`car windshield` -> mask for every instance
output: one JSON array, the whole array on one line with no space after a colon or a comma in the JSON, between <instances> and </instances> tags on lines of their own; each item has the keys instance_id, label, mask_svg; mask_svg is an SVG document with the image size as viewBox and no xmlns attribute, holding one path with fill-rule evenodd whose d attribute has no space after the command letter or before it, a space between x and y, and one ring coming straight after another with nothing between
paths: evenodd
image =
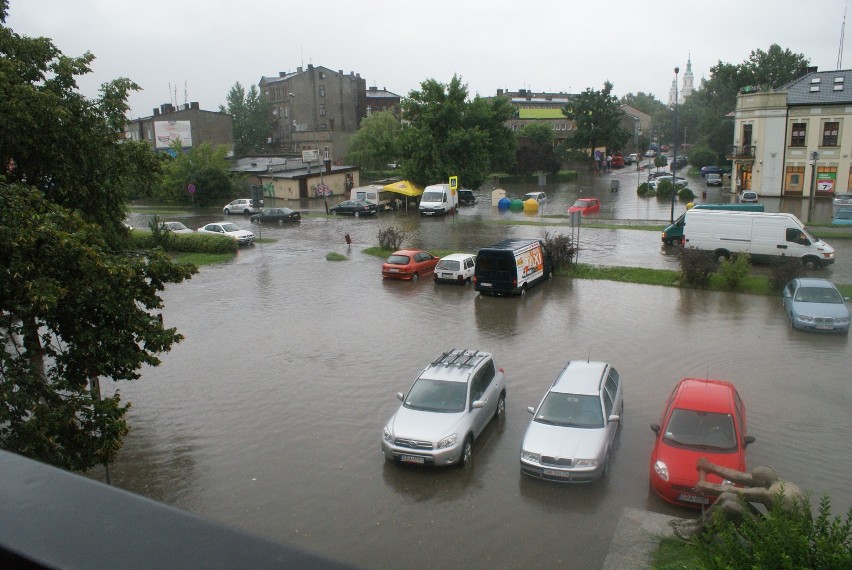
<instances>
[{"instance_id":1,"label":"car windshield","mask_svg":"<svg viewBox=\"0 0 852 570\"><path fill-rule=\"evenodd\" d=\"M440 269L452 271L458 271L460 268L460 262L455 260L442 260L437 264L436 269Z\"/></svg>"},{"instance_id":2,"label":"car windshield","mask_svg":"<svg viewBox=\"0 0 852 570\"><path fill-rule=\"evenodd\" d=\"M233 223L224 223L226 224L221 224L222 229L226 232L233 232L238 231L242 228Z\"/></svg>"},{"instance_id":3,"label":"car windshield","mask_svg":"<svg viewBox=\"0 0 852 570\"><path fill-rule=\"evenodd\" d=\"M443 192L431 191L430 192L426 192L422 195L421 202L441 202L443 198Z\"/></svg>"},{"instance_id":4,"label":"car windshield","mask_svg":"<svg viewBox=\"0 0 852 570\"><path fill-rule=\"evenodd\" d=\"M796 291L795 301L800 302L835 304L840 304L844 303L844 299L840 296L839 292L831 288L819 287L801 287Z\"/></svg>"},{"instance_id":5,"label":"car windshield","mask_svg":"<svg viewBox=\"0 0 852 570\"><path fill-rule=\"evenodd\" d=\"M852 211L848 211L844 210L845 211L839 211L835 214L834 218L837 219L843 219L852 220Z\"/></svg>"},{"instance_id":6,"label":"car windshield","mask_svg":"<svg viewBox=\"0 0 852 570\"><path fill-rule=\"evenodd\" d=\"M187 229L187 227L181 223L179 222L171 222L166 224L166 227L171 230L180 230Z\"/></svg>"},{"instance_id":7,"label":"car windshield","mask_svg":"<svg viewBox=\"0 0 852 570\"><path fill-rule=\"evenodd\" d=\"M414 384L405 399L404 406L416 410L446 413L459 413L465 410L467 384L463 382L453 382L423 378L419 378Z\"/></svg>"},{"instance_id":8,"label":"car windshield","mask_svg":"<svg viewBox=\"0 0 852 570\"><path fill-rule=\"evenodd\" d=\"M686 446L705 448L728 451L736 449L736 439L732 416L729 414L698 411L676 408L672 413L664 434L664 439L668 441Z\"/></svg>"},{"instance_id":9,"label":"car windshield","mask_svg":"<svg viewBox=\"0 0 852 570\"><path fill-rule=\"evenodd\" d=\"M387 259L386 263L390 264L401 265L407 265L410 259L408 256L402 255L392 255Z\"/></svg>"},{"instance_id":10,"label":"car windshield","mask_svg":"<svg viewBox=\"0 0 852 570\"><path fill-rule=\"evenodd\" d=\"M588 200L577 200L573 205L573 206L578 207L586 207L591 206L592 202Z\"/></svg>"},{"instance_id":11,"label":"car windshield","mask_svg":"<svg viewBox=\"0 0 852 570\"><path fill-rule=\"evenodd\" d=\"M603 428L604 424L601 406L598 396L568 394L556 392L550 392L537 411L534 421L552 425L583 428Z\"/></svg>"}]
</instances>

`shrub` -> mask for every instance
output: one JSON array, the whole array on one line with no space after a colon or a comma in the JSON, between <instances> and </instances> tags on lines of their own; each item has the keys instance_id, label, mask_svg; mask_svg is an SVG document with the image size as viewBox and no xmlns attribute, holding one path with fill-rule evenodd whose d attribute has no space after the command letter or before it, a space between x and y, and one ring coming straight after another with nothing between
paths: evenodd
<instances>
[{"instance_id":1,"label":"shrub","mask_svg":"<svg viewBox=\"0 0 852 570\"><path fill-rule=\"evenodd\" d=\"M171 248L172 239L175 235L164 229L158 215L154 215L148 224L152 236L150 236L153 247L159 247L168 252Z\"/></svg>"},{"instance_id":2,"label":"shrub","mask_svg":"<svg viewBox=\"0 0 852 570\"><path fill-rule=\"evenodd\" d=\"M692 248L683 248L680 253L681 272L680 276L682 282L695 286L706 286L717 267L710 252L702 251Z\"/></svg>"},{"instance_id":3,"label":"shrub","mask_svg":"<svg viewBox=\"0 0 852 570\"><path fill-rule=\"evenodd\" d=\"M705 146L693 146L689 152L689 163L693 166L699 168L709 165L715 165L718 159L718 155L716 152Z\"/></svg>"},{"instance_id":4,"label":"shrub","mask_svg":"<svg viewBox=\"0 0 852 570\"><path fill-rule=\"evenodd\" d=\"M551 257L554 271L563 266L570 266L573 261L576 251L571 237L564 234L555 234L545 231L543 239L545 246Z\"/></svg>"},{"instance_id":5,"label":"shrub","mask_svg":"<svg viewBox=\"0 0 852 570\"><path fill-rule=\"evenodd\" d=\"M719 274L722 279L724 287L728 290L736 290L745 280L749 274L750 266L748 256L744 254L735 254L721 263L719 267Z\"/></svg>"},{"instance_id":6,"label":"shrub","mask_svg":"<svg viewBox=\"0 0 852 570\"><path fill-rule=\"evenodd\" d=\"M658 181L656 191L656 196L661 199L671 199L674 188L671 182L667 179L663 179Z\"/></svg>"},{"instance_id":7,"label":"shrub","mask_svg":"<svg viewBox=\"0 0 852 570\"><path fill-rule=\"evenodd\" d=\"M771 271L769 279L769 285L772 290L780 292L789 281L803 274L804 267L801 262L797 259L784 256L774 258L771 262Z\"/></svg>"},{"instance_id":8,"label":"shrub","mask_svg":"<svg viewBox=\"0 0 852 570\"><path fill-rule=\"evenodd\" d=\"M678 193L678 200L683 201L689 202L695 199L695 195L692 190L687 187L681 187Z\"/></svg>"},{"instance_id":9,"label":"shrub","mask_svg":"<svg viewBox=\"0 0 852 570\"><path fill-rule=\"evenodd\" d=\"M828 496L822 496L816 519L811 518L811 507L809 499L790 512L785 510L779 498L775 500L767 515L745 519L740 525L720 516L714 516L707 528L701 535L690 542L696 546L701 560L707 569L748 568L805 568L819 570L852 568L852 508L847 513L845 521L839 516L832 518L830 514L830 502Z\"/></svg>"},{"instance_id":10,"label":"shrub","mask_svg":"<svg viewBox=\"0 0 852 570\"><path fill-rule=\"evenodd\" d=\"M395 251L399 249L404 241L409 235L399 227L391 226L385 229L379 230L377 237L381 248Z\"/></svg>"},{"instance_id":11,"label":"shrub","mask_svg":"<svg viewBox=\"0 0 852 570\"><path fill-rule=\"evenodd\" d=\"M639 186L637 190L637 194L641 197L651 197L656 195L656 191L646 182L642 182Z\"/></svg>"},{"instance_id":12,"label":"shrub","mask_svg":"<svg viewBox=\"0 0 852 570\"><path fill-rule=\"evenodd\" d=\"M187 253L235 253L238 249L238 243L230 237L210 234L171 234L168 239L168 250L156 242L152 232L133 231L131 234L135 247L142 250L160 248L170 252Z\"/></svg>"}]
</instances>

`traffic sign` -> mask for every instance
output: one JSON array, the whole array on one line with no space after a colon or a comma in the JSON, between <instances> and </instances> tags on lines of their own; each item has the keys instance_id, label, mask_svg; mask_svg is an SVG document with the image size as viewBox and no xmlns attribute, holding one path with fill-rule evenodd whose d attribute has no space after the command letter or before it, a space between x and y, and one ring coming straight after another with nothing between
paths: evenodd
<instances>
[{"instance_id":1,"label":"traffic sign","mask_svg":"<svg viewBox=\"0 0 852 570\"><path fill-rule=\"evenodd\" d=\"M195 193L196 189L195 185L191 183L189 185L188 183L187 189L188 193L193 194Z\"/></svg>"}]
</instances>

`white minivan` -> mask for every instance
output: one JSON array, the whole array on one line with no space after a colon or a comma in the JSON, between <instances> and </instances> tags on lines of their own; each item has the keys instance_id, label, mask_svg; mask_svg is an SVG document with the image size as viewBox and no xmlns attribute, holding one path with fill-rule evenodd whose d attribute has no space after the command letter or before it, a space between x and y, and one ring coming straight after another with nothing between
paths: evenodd
<instances>
[{"instance_id":1,"label":"white minivan","mask_svg":"<svg viewBox=\"0 0 852 570\"><path fill-rule=\"evenodd\" d=\"M425 187L421 197L419 207L419 212L421 216L425 216L444 215L455 211L458 204L458 192L450 189L449 184L436 184Z\"/></svg>"}]
</instances>

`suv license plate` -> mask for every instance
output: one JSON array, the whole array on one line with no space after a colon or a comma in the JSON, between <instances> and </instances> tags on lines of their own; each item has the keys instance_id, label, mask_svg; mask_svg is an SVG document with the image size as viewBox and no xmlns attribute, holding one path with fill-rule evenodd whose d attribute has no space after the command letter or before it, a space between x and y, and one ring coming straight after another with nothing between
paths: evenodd
<instances>
[{"instance_id":1,"label":"suv license plate","mask_svg":"<svg viewBox=\"0 0 852 570\"><path fill-rule=\"evenodd\" d=\"M706 505L709 504L709 498L703 496L685 493L680 493L677 497L679 501Z\"/></svg>"},{"instance_id":2,"label":"suv license plate","mask_svg":"<svg viewBox=\"0 0 852 570\"><path fill-rule=\"evenodd\" d=\"M399 459L402 462L408 463L423 464L425 463L425 459L422 457L413 456L409 455L400 455Z\"/></svg>"}]
</instances>

